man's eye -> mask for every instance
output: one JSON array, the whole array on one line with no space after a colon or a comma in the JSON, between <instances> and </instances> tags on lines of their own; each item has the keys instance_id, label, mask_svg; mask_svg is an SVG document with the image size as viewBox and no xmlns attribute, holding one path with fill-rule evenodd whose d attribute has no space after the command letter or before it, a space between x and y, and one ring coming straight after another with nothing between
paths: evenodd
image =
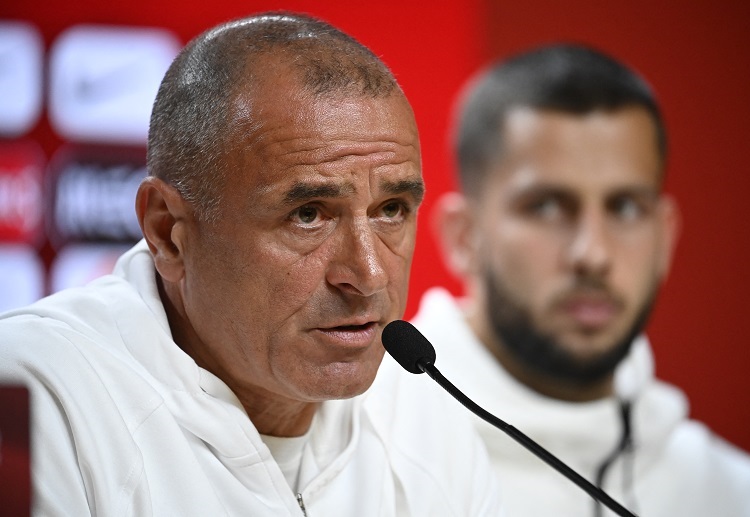
<instances>
[{"instance_id":1,"label":"man's eye","mask_svg":"<svg viewBox=\"0 0 750 517\"><path fill-rule=\"evenodd\" d=\"M404 214L405 209L402 203L393 201L383 206L382 211L384 215L388 218L395 218L400 216Z\"/></svg>"},{"instance_id":2,"label":"man's eye","mask_svg":"<svg viewBox=\"0 0 750 517\"><path fill-rule=\"evenodd\" d=\"M644 208L635 199L628 197L616 198L611 204L610 210L619 220L626 221L634 221L640 218L644 213Z\"/></svg>"},{"instance_id":3,"label":"man's eye","mask_svg":"<svg viewBox=\"0 0 750 517\"><path fill-rule=\"evenodd\" d=\"M318 218L319 214L319 209L313 206L306 205L296 210L294 214L299 221L304 224L311 224L315 222Z\"/></svg>"},{"instance_id":4,"label":"man's eye","mask_svg":"<svg viewBox=\"0 0 750 517\"><path fill-rule=\"evenodd\" d=\"M558 200L552 197L541 199L531 204L530 208L532 213L539 218L550 220L559 218L563 213L563 208Z\"/></svg>"}]
</instances>

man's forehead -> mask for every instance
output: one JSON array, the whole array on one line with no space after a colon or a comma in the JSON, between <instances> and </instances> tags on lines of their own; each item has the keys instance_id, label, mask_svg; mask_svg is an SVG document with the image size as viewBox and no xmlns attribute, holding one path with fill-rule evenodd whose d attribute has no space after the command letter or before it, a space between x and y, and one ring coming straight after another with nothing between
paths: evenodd
<instances>
[{"instance_id":1,"label":"man's forehead","mask_svg":"<svg viewBox=\"0 0 750 517\"><path fill-rule=\"evenodd\" d=\"M257 66L249 67L244 81L240 81L233 95L234 124L248 128L258 129L279 124L295 129L324 131L331 128L344 129L354 135L362 130L358 121L367 115L370 123L377 120L393 129L416 133L416 124L412 110L402 91L396 86L387 92L373 93L363 92L355 86L348 87L342 86L323 92L315 92L305 85L303 79L304 69L290 60L289 56L267 55L257 58ZM346 125L341 128L343 120Z\"/></svg>"},{"instance_id":2,"label":"man's forehead","mask_svg":"<svg viewBox=\"0 0 750 517\"><path fill-rule=\"evenodd\" d=\"M392 142L399 145L419 148L418 132L415 119L407 101L402 94L393 94L383 97L354 96L350 95L313 97L308 95L286 96L280 91L268 99L256 99L256 106L252 115L255 127L264 137L260 144L273 145L279 141L296 141L304 146L320 148L319 140L326 140L327 148L343 157L347 155L347 146L367 147L368 142ZM367 150L352 149L354 154L361 154ZM337 159L337 154L332 154L328 159ZM332 146L341 147L340 152Z\"/></svg>"},{"instance_id":3,"label":"man's forehead","mask_svg":"<svg viewBox=\"0 0 750 517\"><path fill-rule=\"evenodd\" d=\"M417 130L412 111L402 92L396 89L386 96L357 95L347 92L318 95L305 91L288 65L271 60L278 68L279 72L254 83L254 87L237 95L235 101L236 122L234 128L237 136L228 157L234 170L246 178L242 182L251 187L247 195L263 201L283 203L304 198L327 197L343 197L359 191L388 190L389 185L421 182L421 160Z\"/></svg>"},{"instance_id":4,"label":"man's forehead","mask_svg":"<svg viewBox=\"0 0 750 517\"><path fill-rule=\"evenodd\" d=\"M487 179L492 183L519 188L535 186L552 186L574 190L598 189L603 190L630 188L660 188L663 165L649 129L651 121L633 108L612 112L595 112L583 115L526 109L513 110L505 128L502 158L488 169Z\"/></svg>"}]
</instances>

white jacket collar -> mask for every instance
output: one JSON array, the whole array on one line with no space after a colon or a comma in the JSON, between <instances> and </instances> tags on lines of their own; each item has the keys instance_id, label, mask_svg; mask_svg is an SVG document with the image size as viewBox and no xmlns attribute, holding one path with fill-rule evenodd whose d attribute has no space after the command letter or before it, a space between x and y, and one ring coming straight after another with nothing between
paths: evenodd
<instances>
[{"instance_id":1,"label":"white jacket collar","mask_svg":"<svg viewBox=\"0 0 750 517\"><path fill-rule=\"evenodd\" d=\"M589 472L595 469L616 446L620 438L621 428L618 398L634 401L633 423L635 448L658 447L687 413L687 401L680 391L654 380L653 360L646 336L639 337L628 356L618 368L616 375L617 396L586 403L572 403L544 397L520 383L501 367L491 354L477 339L469 327L456 300L445 289L433 288L425 294L414 320L415 324L435 346L437 353L436 367L461 390L481 406L529 436L576 469ZM480 423L478 427L493 455L519 459L530 454L514 441L494 438L500 431L487 424ZM602 421L612 423L603 427ZM638 425L647 421L649 425Z\"/></svg>"}]
</instances>

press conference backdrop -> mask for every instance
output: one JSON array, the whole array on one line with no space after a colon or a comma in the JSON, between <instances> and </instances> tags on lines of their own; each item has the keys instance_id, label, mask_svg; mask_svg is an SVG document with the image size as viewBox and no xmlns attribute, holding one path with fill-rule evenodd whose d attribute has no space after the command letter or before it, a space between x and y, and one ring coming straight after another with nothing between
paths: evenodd
<instances>
[{"instance_id":1,"label":"press conference backdrop","mask_svg":"<svg viewBox=\"0 0 750 517\"><path fill-rule=\"evenodd\" d=\"M182 1L134 0L122 3L81 0L74 2L3 0L0 4L0 310L18 306L65 287L79 285L109 271L117 255L139 238L132 196L145 172L145 141L150 107L161 77L174 55L188 40L213 24L261 10L286 9L311 13L334 23L367 44L390 65L413 104L420 128L428 193L421 215L407 316L412 315L425 288L441 283L458 295L461 288L440 263L428 220L436 196L454 186L447 136L453 100L465 78L489 59L551 41L572 40L596 46L630 63L649 78L662 100L671 138L667 185L682 207L683 224L676 265L659 301L649 328L660 376L683 387L692 401L692 414L744 448L750 450L750 323L745 296L749 288L750 232L745 229L746 198L750 192L746 153L750 131L750 70L748 66L750 6L742 2L638 0L618 3L577 0L555 1L445 0L423 3L385 0L368 4L342 1Z\"/></svg>"}]
</instances>

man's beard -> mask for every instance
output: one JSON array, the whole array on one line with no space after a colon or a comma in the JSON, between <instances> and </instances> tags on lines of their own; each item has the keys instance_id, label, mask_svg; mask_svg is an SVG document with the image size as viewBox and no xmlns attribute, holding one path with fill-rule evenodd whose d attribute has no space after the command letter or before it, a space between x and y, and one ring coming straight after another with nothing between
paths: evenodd
<instances>
[{"instance_id":1,"label":"man's beard","mask_svg":"<svg viewBox=\"0 0 750 517\"><path fill-rule=\"evenodd\" d=\"M575 385L585 386L597 383L613 373L620 362L627 356L633 341L643 330L650 314L657 290L656 285L652 286L650 293L630 328L602 353L589 359L578 358L564 347L554 336L542 333L534 324L529 310L516 301L508 291L503 282L491 272L489 268L485 268L484 283L487 289L487 315L494 335L514 358L518 362L530 370L551 379Z\"/></svg>"}]
</instances>

